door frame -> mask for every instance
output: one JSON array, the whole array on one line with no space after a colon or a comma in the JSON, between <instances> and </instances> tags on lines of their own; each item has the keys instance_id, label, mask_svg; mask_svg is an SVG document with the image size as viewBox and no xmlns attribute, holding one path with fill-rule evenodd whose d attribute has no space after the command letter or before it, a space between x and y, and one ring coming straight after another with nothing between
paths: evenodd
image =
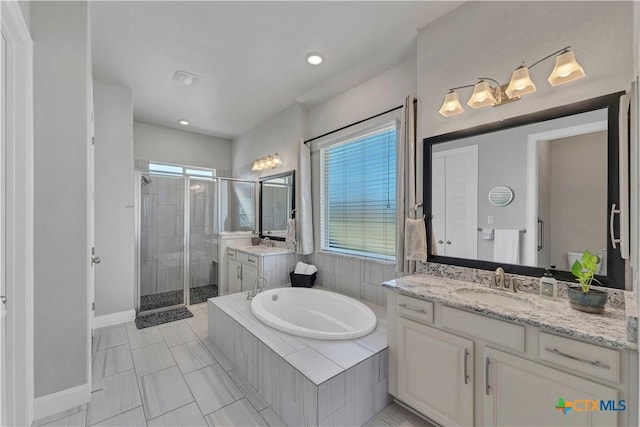
<instances>
[{"instance_id":1,"label":"door frame","mask_svg":"<svg viewBox=\"0 0 640 427\"><path fill-rule=\"evenodd\" d=\"M13 310L7 310L7 373L12 373L2 380L14 399L1 411L5 411L5 419L8 425L31 425L33 421L34 389L33 367L34 361L34 268L33 222L34 174L33 93L33 42L19 6L16 1L2 1L0 6L1 28L7 44L7 58L12 70L7 83L7 134L6 143L7 161L2 166L7 168L7 186L6 199L2 201L7 207L7 230L12 230L12 234L5 239L6 251L1 255L6 258L7 292L11 298L7 305Z\"/></svg>"}]
</instances>

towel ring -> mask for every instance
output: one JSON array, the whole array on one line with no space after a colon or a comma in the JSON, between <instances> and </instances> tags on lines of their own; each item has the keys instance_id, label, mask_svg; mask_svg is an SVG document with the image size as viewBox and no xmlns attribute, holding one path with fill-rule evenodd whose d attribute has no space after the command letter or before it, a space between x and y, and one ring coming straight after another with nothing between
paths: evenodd
<instances>
[{"instance_id":1,"label":"towel ring","mask_svg":"<svg viewBox=\"0 0 640 427\"><path fill-rule=\"evenodd\" d=\"M418 202L414 207L409 209L409 215L410 217L412 212L417 215L417 210L418 208L423 206L423 202ZM423 215L423 219L425 219L425 215Z\"/></svg>"}]
</instances>

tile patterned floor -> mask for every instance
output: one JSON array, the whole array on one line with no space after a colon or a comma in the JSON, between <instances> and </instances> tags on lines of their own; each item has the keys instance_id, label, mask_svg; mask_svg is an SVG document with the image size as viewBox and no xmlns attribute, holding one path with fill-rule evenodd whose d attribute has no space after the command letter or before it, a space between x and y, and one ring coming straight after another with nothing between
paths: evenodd
<instances>
[{"instance_id":1,"label":"tile patterned floor","mask_svg":"<svg viewBox=\"0 0 640 427\"><path fill-rule=\"evenodd\" d=\"M259 396L255 396L242 380L220 357L222 364L215 357L217 350L207 338L207 307L205 303L189 307L195 317L138 331L133 322L96 331L93 346L93 395L89 404L35 422L33 427L57 426L284 426L283 422L272 409L264 404ZM377 426L430 427L429 423L393 403L364 424L369 427Z\"/></svg>"}]
</instances>

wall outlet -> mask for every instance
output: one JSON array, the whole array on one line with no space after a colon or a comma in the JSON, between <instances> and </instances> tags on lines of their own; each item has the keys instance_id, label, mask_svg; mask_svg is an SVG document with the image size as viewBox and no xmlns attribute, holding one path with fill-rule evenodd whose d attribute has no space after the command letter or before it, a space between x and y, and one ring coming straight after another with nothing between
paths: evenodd
<instances>
[{"instance_id":1,"label":"wall outlet","mask_svg":"<svg viewBox=\"0 0 640 427\"><path fill-rule=\"evenodd\" d=\"M490 225L494 224L494 216L488 216L487 219L487 224Z\"/></svg>"}]
</instances>

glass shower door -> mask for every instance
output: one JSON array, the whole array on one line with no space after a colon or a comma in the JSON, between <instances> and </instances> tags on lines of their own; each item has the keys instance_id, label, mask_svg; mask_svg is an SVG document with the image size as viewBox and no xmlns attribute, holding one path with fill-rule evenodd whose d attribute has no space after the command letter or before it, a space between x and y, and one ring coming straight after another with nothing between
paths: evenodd
<instances>
[{"instance_id":1,"label":"glass shower door","mask_svg":"<svg viewBox=\"0 0 640 427\"><path fill-rule=\"evenodd\" d=\"M189 299L189 304L198 304L218 295L218 245L217 190L217 182L211 179L189 178Z\"/></svg>"},{"instance_id":2,"label":"glass shower door","mask_svg":"<svg viewBox=\"0 0 640 427\"><path fill-rule=\"evenodd\" d=\"M185 177L156 174L143 175L141 193L140 252L140 312L180 305L185 303L184 286L184 246L185 238L184 215L185 191Z\"/></svg>"}]
</instances>

